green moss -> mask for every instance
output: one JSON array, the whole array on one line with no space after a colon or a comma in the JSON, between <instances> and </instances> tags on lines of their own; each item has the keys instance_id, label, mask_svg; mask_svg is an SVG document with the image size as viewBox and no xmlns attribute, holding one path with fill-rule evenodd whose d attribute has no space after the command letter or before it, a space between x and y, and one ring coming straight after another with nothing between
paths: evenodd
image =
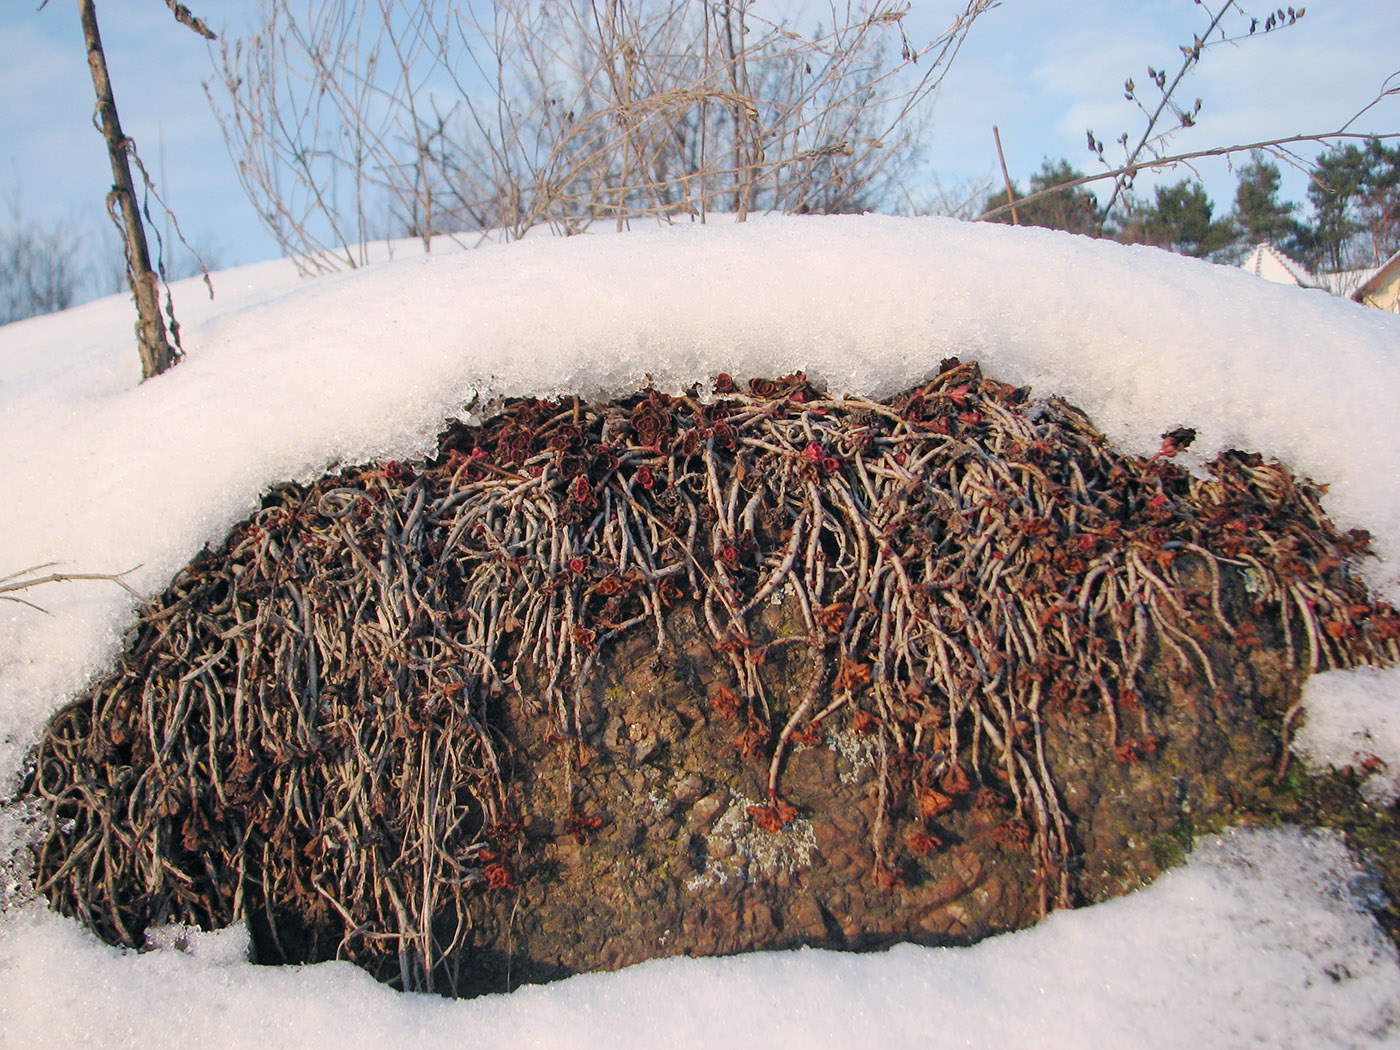
<instances>
[{"instance_id":1,"label":"green moss","mask_svg":"<svg viewBox=\"0 0 1400 1050\"><path fill-rule=\"evenodd\" d=\"M1180 825L1175 831L1158 834L1151 839L1149 846L1154 862L1162 870L1167 870L1182 864L1191 848L1191 838L1189 830Z\"/></svg>"}]
</instances>

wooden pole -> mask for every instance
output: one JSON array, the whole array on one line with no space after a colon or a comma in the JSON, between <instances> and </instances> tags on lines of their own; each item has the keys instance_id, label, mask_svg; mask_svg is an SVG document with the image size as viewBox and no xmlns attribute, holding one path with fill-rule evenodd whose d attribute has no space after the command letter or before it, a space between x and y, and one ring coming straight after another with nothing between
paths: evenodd
<instances>
[{"instance_id":1,"label":"wooden pole","mask_svg":"<svg viewBox=\"0 0 1400 1050\"><path fill-rule=\"evenodd\" d=\"M170 344L160 310L157 277L152 270L144 229L138 208L127 155L128 141L120 126L99 33L93 0L79 0L80 14L97 101L97 110L112 165L113 185L108 201L109 209L119 213L126 243L127 277L139 311L136 332L144 380L159 375L177 363L182 354Z\"/></svg>"},{"instance_id":2,"label":"wooden pole","mask_svg":"<svg viewBox=\"0 0 1400 1050\"><path fill-rule=\"evenodd\" d=\"M1005 162L998 127L994 125L993 129L1000 165L1004 180L1013 225L1019 225L1019 220L1016 208L1014 193Z\"/></svg>"}]
</instances>

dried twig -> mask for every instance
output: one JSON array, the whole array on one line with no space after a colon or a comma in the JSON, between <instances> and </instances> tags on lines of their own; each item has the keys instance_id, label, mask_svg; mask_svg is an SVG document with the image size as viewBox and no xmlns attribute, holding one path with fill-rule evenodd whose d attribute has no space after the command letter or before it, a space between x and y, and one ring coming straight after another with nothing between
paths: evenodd
<instances>
[{"instance_id":1,"label":"dried twig","mask_svg":"<svg viewBox=\"0 0 1400 1050\"><path fill-rule=\"evenodd\" d=\"M15 597L14 592L49 583L90 580L106 580L116 583L139 600L143 597L125 581L124 577L137 570L139 565L119 573L112 574L96 573L51 573L41 576L31 575L58 563L44 563L0 578L0 599L18 602L42 612L47 611L24 599Z\"/></svg>"}]
</instances>

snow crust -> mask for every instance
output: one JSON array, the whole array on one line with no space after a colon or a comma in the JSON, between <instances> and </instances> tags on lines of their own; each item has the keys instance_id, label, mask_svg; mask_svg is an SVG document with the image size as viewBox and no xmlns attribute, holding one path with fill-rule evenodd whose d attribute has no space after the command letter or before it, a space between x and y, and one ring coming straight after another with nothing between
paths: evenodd
<instances>
[{"instance_id":1,"label":"snow crust","mask_svg":"<svg viewBox=\"0 0 1400 1050\"><path fill-rule=\"evenodd\" d=\"M426 453L443 418L512 394L618 396L648 383L676 391L725 371L742 380L801 369L836 392L886 395L934 375L942 357L978 358L990 375L1080 404L1116 443L1150 453L1168 428L1196 427L1195 466L1228 446L1261 451L1331 487L1324 503L1339 525L1376 534L1371 581L1395 599L1400 548L1400 319L1313 291L1270 284L1232 268L1045 231L924 219L810 217L537 240L399 260L304 282L285 261L218 274L212 304L193 282L176 288L188 360L160 379L139 385L130 305L120 297L0 329L0 440L9 485L0 506L0 576L49 561L68 572L121 572L142 593L156 593L204 544L216 542L277 481L314 478L335 464ZM18 1045L235 1046L483 1045L864 1045L1375 1046L1400 1044L1395 953L1339 887L1356 878L1335 841L1280 832L1232 837L1141 894L964 952L898 949L877 958L801 953L654 964L466 1004L396 995L344 964L272 971L243 964L241 933L170 934L166 950L124 955L13 892L0 923L0 1040ZM24 592L48 612L0 601L0 798L13 788L28 747L49 714L110 662L133 615L133 599L109 582L69 582ZM1373 744L1395 711L1394 675L1330 674L1314 680L1308 712L1337 709L1337 741L1370 727ZM1336 705L1351 690L1371 697L1364 714Z\"/></svg>"}]
</instances>

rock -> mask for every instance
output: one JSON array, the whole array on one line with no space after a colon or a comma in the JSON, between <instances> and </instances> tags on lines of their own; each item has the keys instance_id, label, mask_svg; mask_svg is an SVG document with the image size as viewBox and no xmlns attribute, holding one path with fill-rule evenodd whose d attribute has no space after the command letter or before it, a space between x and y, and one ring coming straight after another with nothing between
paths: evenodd
<instances>
[{"instance_id":1,"label":"rock","mask_svg":"<svg viewBox=\"0 0 1400 1050\"><path fill-rule=\"evenodd\" d=\"M676 786L672 792L672 796L675 802L684 805L695 803L703 796L706 788L706 780L698 774L688 774Z\"/></svg>"},{"instance_id":2,"label":"rock","mask_svg":"<svg viewBox=\"0 0 1400 1050\"><path fill-rule=\"evenodd\" d=\"M60 910L85 916L113 943L139 945L146 928L169 920L215 927L245 917L262 961L349 958L396 986L467 995L675 954L699 955L808 945L865 950L904 940L948 945L1026 926L1052 909L1105 899L1153 879L1197 829L1228 818L1270 783L1312 644L1326 664L1393 658L1400 618L1367 595L1350 568L1364 544L1319 517L1315 489L1256 456L1222 456L1211 479L1112 450L1079 413L1055 401L1028 410L1023 394L953 361L935 380L882 406L824 400L794 376L781 396L705 403L652 393L602 408L518 402L485 428L450 427L434 462L367 466L270 494L262 510L183 572L137 626L117 669L54 719L36 758L54 831L38 848L38 872ZM1288 589L1301 572L1320 596L1305 624ZM120 850L93 849L115 821Z\"/></svg>"},{"instance_id":3,"label":"rock","mask_svg":"<svg viewBox=\"0 0 1400 1050\"><path fill-rule=\"evenodd\" d=\"M687 829L693 832L703 831L711 827L715 820L728 806L729 798L727 793L723 796L712 794L698 800L691 808L689 818L687 822Z\"/></svg>"}]
</instances>

